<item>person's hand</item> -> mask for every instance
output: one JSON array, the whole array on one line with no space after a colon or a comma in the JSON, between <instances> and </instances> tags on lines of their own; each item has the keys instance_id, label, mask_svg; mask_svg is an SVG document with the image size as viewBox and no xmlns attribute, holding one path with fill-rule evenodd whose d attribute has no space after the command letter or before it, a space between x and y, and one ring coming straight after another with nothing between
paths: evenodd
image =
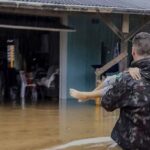
<instances>
[{"instance_id":1,"label":"person's hand","mask_svg":"<svg viewBox=\"0 0 150 150\"><path fill-rule=\"evenodd\" d=\"M130 68L128 69L129 73L133 79L138 80L142 79L141 78L140 69L136 67L134 68Z\"/></svg>"}]
</instances>

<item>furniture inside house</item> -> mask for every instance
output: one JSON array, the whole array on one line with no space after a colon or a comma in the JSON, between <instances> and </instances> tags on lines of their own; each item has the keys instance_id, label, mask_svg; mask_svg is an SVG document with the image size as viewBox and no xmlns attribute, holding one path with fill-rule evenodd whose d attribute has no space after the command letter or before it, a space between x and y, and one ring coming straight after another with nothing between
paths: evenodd
<instances>
[{"instance_id":1,"label":"furniture inside house","mask_svg":"<svg viewBox=\"0 0 150 150\"><path fill-rule=\"evenodd\" d=\"M34 102L38 101L37 100L37 94L36 83L34 83L32 77L31 76L27 78L27 76L25 72L26 71L20 71L21 84L21 88L20 95L21 99L24 99L25 101L25 97L27 88L29 88L31 91L31 97Z\"/></svg>"}]
</instances>

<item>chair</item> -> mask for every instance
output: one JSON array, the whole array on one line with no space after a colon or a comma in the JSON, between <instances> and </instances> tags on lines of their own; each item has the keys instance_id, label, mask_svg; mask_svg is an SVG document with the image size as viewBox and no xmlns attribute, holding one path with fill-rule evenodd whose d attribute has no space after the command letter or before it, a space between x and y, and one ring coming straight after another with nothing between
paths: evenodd
<instances>
[{"instance_id":1,"label":"chair","mask_svg":"<svg viewBox=\"0 0 150 150\"><path fill-rule=\"evenodd\" d=\"M34 83L28 83L27 80L26 75L24 71L20 71L21 85L21 90L20 95L22 99L25 99L25 96L26 90L28 87L31 88L32 92L31 90L32 96L32 100L37 101L37 95L36 84Z\"/></svg>"},{"instance_id":2,"label":"chair","mask_svg":"<svg viewBox=\"0 0 150 150\"><path fill-rule=\"evenodd\" d=\"M52 73L49 77L50 78L44 77L37 83L39 86L43 86L49 88L55 86L53 85L52 84L53 80L54 82L55 76L55 75L59 73L59 69L56 69L55 72Z\"/></svg>"}]
</instances>

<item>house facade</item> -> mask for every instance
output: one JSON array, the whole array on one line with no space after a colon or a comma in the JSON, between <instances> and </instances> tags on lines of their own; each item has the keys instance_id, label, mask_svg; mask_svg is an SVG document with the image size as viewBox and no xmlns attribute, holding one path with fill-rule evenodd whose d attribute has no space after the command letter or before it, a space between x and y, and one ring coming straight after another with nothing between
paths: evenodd
<instances>
[{"instance_id":1,"label":"house facade","mask_svg":"<svg viewBox=\"0 0 150 150\"><path fill-rule=\"evenodd\" d=\"M1 17L0 30L1 39L6 36L6 40L13 35L15 35L15 39L20 39L24 38L27 40L19 43L24 51L21 59L17 65L19 70L21 69L20 62L24 63L22 60L25 55L28 62L30 53L28 52L33 50L34 55L38 50L38 55L43 55L44 59L40 62L46 62L50 65L58 65L60 70L59 75L59 96L60 100L66 100L69 96L68 92L69 88L75 88L81 90L92 90L95 86L95 71L92 65L101 67L103 66L113 59L123 51L130 50L130 42L133 36L138 32L148 30L150 19L149 20L150 11L150 2L147 0L142 1L138 0L132 1L111 0L107 1L97 0L91 1L93 0L63 0L43 0L4 0L6 1L0 0L0 13ZM27 47L27 45L33 45L37 45L34 47ZM116 56L116 46L119 52ZM123 63L124 64L128 63L126 58ZM109 69L114 65L113 63L107 68ZM18 53L16 60L20 59ZM20 45L18 49L22 49Z\"/></svg>"}]
</instances>

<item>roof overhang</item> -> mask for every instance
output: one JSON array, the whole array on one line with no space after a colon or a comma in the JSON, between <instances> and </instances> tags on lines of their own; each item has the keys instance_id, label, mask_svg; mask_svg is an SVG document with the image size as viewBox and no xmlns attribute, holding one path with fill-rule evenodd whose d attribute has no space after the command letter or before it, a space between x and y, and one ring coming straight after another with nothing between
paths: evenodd
<instances>
[{"instance_id":1,"label":"roof overhang","mask_svg":"<svg viewBox=\"0 0 150 150\"><path fill-rule=\"evenodd\" d=\"M39 27L33 26L35 27L31 26L29 26L15 25L1 24L0 24L0 28L7 29L23 30L29 30L38 31L53 32L74 32L77 30L73 29L72 29L68 27L63 25L62 27L54 27L56 26L52 27L41 27L43 26Z\"/></svg>"},{"instance_id":2,"label":"roof overhang","mask_svg":"<svg viewBox=\"0 0 150 150\"><path fill-rule=\"evenodd\" d=\"M72 5L54 4L48 3L34 2L28 2L4 0L0 0L0 8L2 9L1 11L5 9L6 8L13 9L11 10L17 11L18 9L29 10L40 10L42 13L42 11L55 12L69 12L67 13L75 12L98 13L111 13L128 14L133 14L146 15L150 15L150 9L140 9L130 8L112 7L95 6L77 5Z\"/></svg>"},{"instance_id":3,"label":"roof overhang","mask_svg":"<svg viewBox=\"0 0 150 150\"><path fill-rule=\"evenodd\" d=\"M46 32L44 31L50 32L48 31L59 32L75 32L76 30L68 26L63 24L60 17L42 16L35 16L31 15L31 16L16 14L18 15L10 14L12 13L6 14L2 13L1 15L0 13L0 28L7 29L25 30L43 31Z\"/></svg>"}]
</instances>

